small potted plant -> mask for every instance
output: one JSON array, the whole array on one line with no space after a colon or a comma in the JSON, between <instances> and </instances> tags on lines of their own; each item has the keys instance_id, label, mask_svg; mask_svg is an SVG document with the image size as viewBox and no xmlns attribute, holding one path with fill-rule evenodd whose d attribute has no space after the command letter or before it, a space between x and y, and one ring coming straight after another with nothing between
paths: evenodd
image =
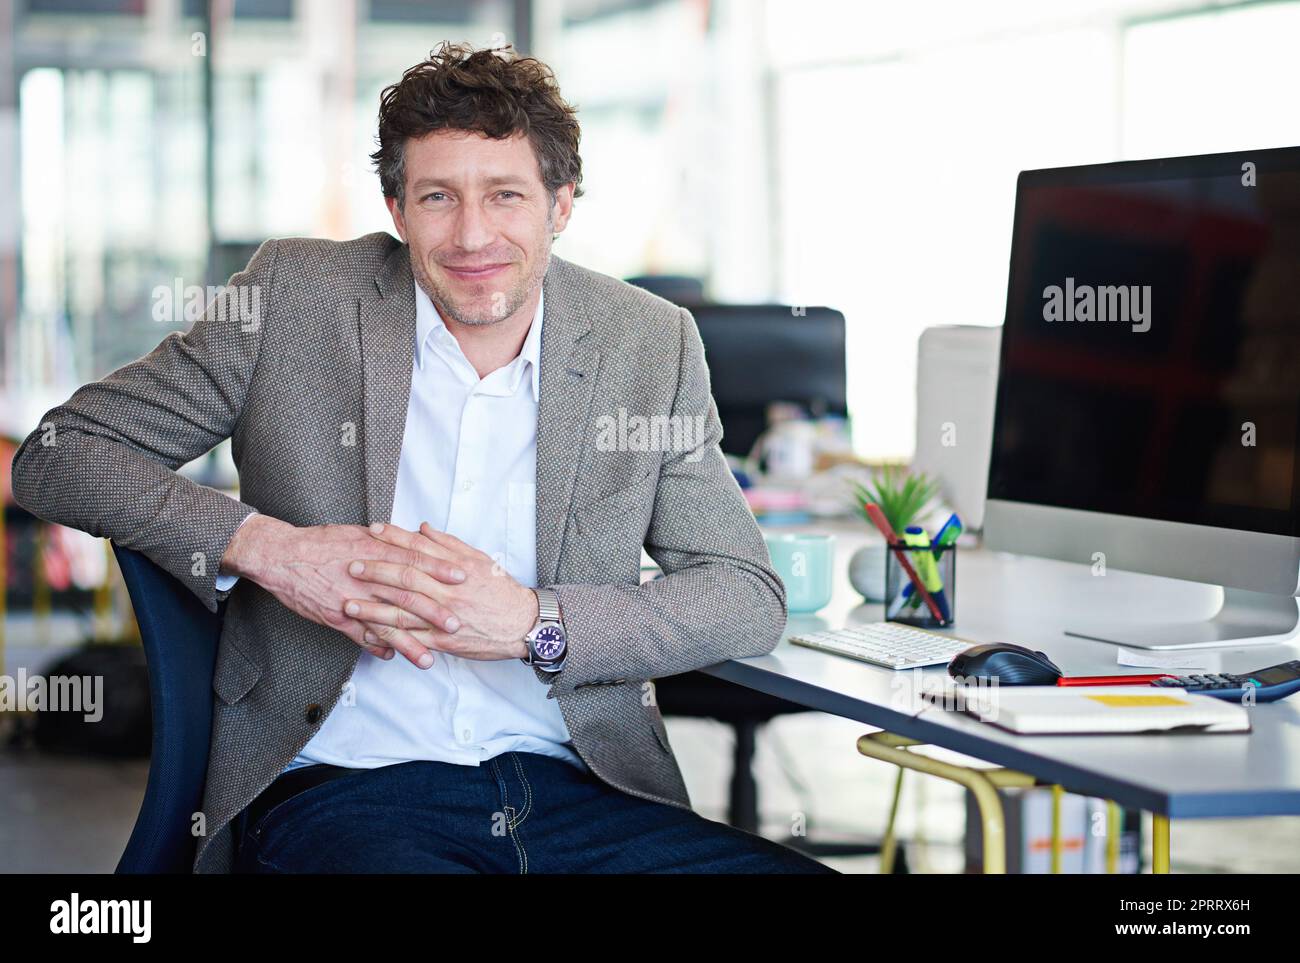
<instances>
[{"instance_id":1,"label":"small potted plant","mask_svg":"<svg viewBox=\"0 0 1300 963\"><path fill-rule=\"evenodd\" d=\"M900 533L924 515L940 490L939 483L924 473L912 473L899 466L885 466L867 486L856 481L852 484L855 511L871 526L870 519L865 510L865 504L874 503L879 506L894 532ZM850 560L849 576L851 584L869 602L884 602L885 555L876 546L864 546L856 551Z\"/></svg>"}]
</instances>

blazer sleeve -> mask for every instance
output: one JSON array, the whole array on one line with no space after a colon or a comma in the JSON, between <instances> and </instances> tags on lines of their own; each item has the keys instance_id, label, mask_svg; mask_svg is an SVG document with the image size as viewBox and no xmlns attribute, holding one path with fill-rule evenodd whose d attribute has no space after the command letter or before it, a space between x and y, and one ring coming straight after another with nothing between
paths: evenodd
<instances>
[{"instance_id":1,"label":"blazer sleeve","mask_svg":"<svg viewBox=\"0 0 1300 963\"><path fill-rule=\"evenodd\" d=\"M235 275L186 333L170 333L151 353L76 391L66 403L49 411L16 452L12 471L14 498L24 508L43 519L89 532L145 554L183 583L213 612L226 594L216 584L221 559L235 531L253 508L177 473L178 468L205 453L235 432L262 348L280 244L274 239L263 242L245 269Z\"/></svg>"},{"instance_id":2,"label":"blazer sleeve","mask_svg":"<svg viewBox=\"0 0 1300 963\"><path fill-rule=\"evenodd\" d=\"M704 431L698 446L665 454L645 548L666 575L638 586L573 584L551 585L559 597L569 648L564 669L552 676L538 673L556 692L622 679L644 680L673 675L732 659L767 654L781 639L786 621L785 587L774 569L756 521L726 463L719 444L722 433L700 337L691 313L681 308L679 382L671 414L683 418L703 417Z\"/></svg>"}]
</instances>

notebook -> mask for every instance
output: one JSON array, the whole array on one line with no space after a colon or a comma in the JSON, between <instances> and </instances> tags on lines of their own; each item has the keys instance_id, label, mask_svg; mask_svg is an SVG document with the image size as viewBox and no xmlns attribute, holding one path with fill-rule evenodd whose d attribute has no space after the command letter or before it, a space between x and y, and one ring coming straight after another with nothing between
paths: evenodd
<instances>
[{"instance_id":1,"label":"notebook","mask_svg":"<svg viewBox=\"0 0 1300 963\"><path fill-rule=\"evenodd\" d=\"M1018 734L1097 734L1250 732L1251 727L1247 709L1236 703L1193 693L1177 692L1145 686L1058 687L1054 686L991 687L950 685L941 692L927 693L927 698L942 708L967 712L985 722Z\"/></svg>"}]
</instances>

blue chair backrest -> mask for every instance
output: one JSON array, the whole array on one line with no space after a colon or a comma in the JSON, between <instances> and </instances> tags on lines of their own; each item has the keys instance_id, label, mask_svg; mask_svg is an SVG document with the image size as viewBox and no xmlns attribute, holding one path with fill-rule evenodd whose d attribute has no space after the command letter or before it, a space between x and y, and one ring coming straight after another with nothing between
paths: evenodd
<instances>
[{"instance_id":1,"label":"blue chair backrest","mask_svg":"<svg viewBox=\"0 0 1300 963\"><path fill-rule=\"evenodd\" d=\"M117 868L118 873L191 873L198 837L194 833L194 816L201 808L210 746L213 703L212 682L223 617L210 612L189 590L144 555L115 545L114 549L129 592L141 633L149 672L152 724L152 753L146 793L132 833Z\"/></svg>"}]
</instances>

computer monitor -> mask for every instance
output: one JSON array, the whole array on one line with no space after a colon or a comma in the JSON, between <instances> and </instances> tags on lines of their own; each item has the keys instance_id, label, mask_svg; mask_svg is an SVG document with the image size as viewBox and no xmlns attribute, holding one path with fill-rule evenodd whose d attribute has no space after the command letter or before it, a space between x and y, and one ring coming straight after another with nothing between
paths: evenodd
<instances>
[{"instance_id":1,"label":"computer monitor","mask_svg":"<svg viewBox=\"0 0 1300 963\"><path fill-rule=\"evenodd\" d=\"M713 394L723 427L722 449L729 454L746 457L766 426L767 405L781 400L798 404L811 415L846 414L845 319L840 312L824 307L793 307L776 305L708 305L691 307L704 346Z\"/></svg>"},{"instance_id":2,"label":"computer monitor","mask_svg":"<svg viewBox=\"0 0 1300 963\"><path fill-rule=\"evenodd\" d=\"M1300 426L1300 147L1023 172L1018 181L985 518L987 543L997 549L1219 585L1225 588L1223 609L1207 622L1127 625L1103 622L1066 626L1067 634L1150 648L1179 648L1247 641L1273 642L1296 631L1300 558L1297 493Z\"/></svg>"}]
</instances>

